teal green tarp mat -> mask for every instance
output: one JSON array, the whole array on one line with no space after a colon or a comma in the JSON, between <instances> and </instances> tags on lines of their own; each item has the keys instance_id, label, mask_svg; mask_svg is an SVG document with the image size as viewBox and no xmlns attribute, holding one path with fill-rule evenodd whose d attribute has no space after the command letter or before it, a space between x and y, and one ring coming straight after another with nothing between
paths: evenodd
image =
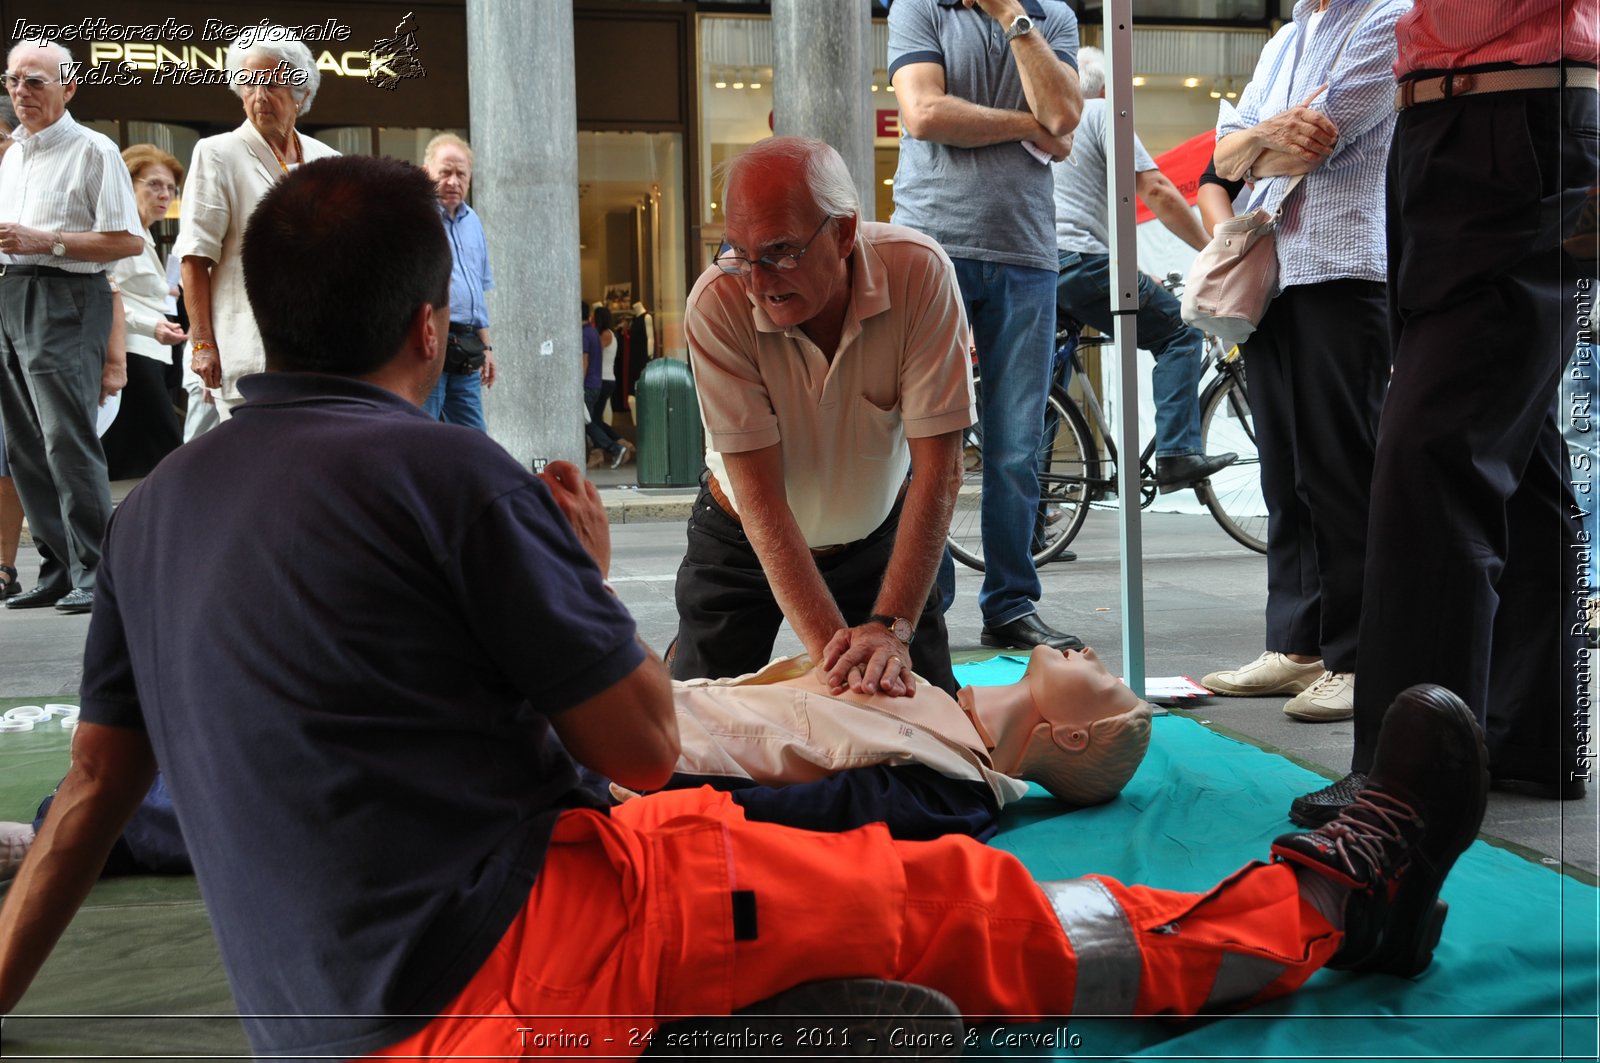
<instances>
[{"instance_id":1,"label":"teal green tarp mat","mask_svg":"<svg viewBox=\"0 0 1600 1063\"><path fill-rule=\"evenodd\" d=\"M1074 1018L1068 1022L1000 1029L1001 1040L1012 1034L1078 1041L1076 1048L993 1048L993 1028L971 1031L977 1052L1063 1058L1300 1059L1596 1059L1600 956L1600 890L1506 851L1478 842L1459 860L1442 893L1451 908L1434 964L1416 980L1321 971L1294 995L1238 1015L1185 1021ZM1069 878L1090 873L1161 888L1204 891L1249 861L1265 859L1273 838L1294 828L1285 815L1292 798L1327 782L1312 772L1177 716L1156 719L1150 753L1119 801L1063 816L1041 790L1008 810L1003 828L992 844L1018 855L1037 879ZM1015 681L1024 661L999 658L955 669L963 684L987 685Z\"/></svg>"},{"instance_id":2,"label":"teal green tarp mat","mask_svg":"<svg viewBox=\"0 0 1600 1063\"><path fill-rule=\"evenodd\" d=\"M1299 993L1244 1014L1184 1021L1077 1018L1040 1024L987 1026L969 1031L968 1056L1078 1059L1596 1059L1596 1004L1600 997L1600 890L1480 842L1463 857L1443 891L1452 908L1434 965L1417 980L1320 972ZM2 1058L204 1058L241 1055L246 1051L192 878L136 878L99 884L15 1017L5 1020ZM1292 828L1283 814L1291 798L1322 783L1314 773L1178 717L1157 719L1150 755L1118 802L1065 815L1041 791L1010 809L994 845L1015 853L1039 879L1067 878L1091 872L1163 888L1203 891L1250 860L1264 858L1274 837ZM65 769L67 735L59 730L0 736L0 818L26 818ZM1020 674L1023 662L1004 659L956 668L962 683L1009 683Z\"/></svg>"}]
</instances>

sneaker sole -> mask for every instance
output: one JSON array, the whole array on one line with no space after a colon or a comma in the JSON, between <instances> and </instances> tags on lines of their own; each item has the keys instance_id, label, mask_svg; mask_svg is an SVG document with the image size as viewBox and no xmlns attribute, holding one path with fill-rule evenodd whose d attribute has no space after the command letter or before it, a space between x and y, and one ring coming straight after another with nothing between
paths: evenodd
<instances>
[{"instance_id":1,"label":"sneaker sole","mask_svg":"<svg viewBox=\"0 0 1600 1063\"><path fill-rule=\"evenodd\" d=\"M1339 710L1293 709L1286 704L1283 711L1286 716L1302 722L1318 723L1335 722L1353 719L1353 708Z\"/></svg>"},{"instance_id":2,"label":"sneaker sole","mask_svg":"<svg viewBox=\"0 0 1600 1063\"><path fill-rule=\"evenodd\" d=\"M1230 684L1225 681L1212 682L1202 678L1202 684L1214 694L1223 696L1242 697L1296 695L1308 689L1322 673L1320 667L1316 674L1301 680L1289 680L1270 686L1258 687Z\"/></svg>"},{"instance_id":3,"label":"sneaker sole","mask_svg":"<svg viewBox=\"0 0 1600 1063\"><path fill-rule=\"evenodd\" d=\"M880 1058L945 1058L961 1056L965 1027L958 1008L946 995L925 986L871 979L845 979L806 983L734 1012L733 1016L689 1018L661 1025L643 1056L750 1059L784 1057L810 1058L853 1055Z\"/></svg>"}]
</instances>

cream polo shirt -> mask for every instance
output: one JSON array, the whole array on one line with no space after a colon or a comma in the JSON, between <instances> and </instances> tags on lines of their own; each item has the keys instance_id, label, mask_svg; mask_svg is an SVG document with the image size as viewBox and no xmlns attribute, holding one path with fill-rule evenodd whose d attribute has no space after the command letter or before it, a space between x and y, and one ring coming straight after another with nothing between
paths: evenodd
<instances>
[{"instance_id":1,"label":"cream polo shirt","mask_svg":"<svg viewBox=\"0 0 1600 1063\"><path fill-rule=\"evenodd\" d=\"M831 363L801 329L779 330L746 292L744 280L709 266L689 295L685 329L707 440L707 462L737 511L738 503L721 454L755 451L780 443L788 504L809 546L818 547L856 541L870 534L887 518L910 469L908 438L930 437L962 429L976 422L969 333L953 269L944 251L930 238L905 227L863 221L851 258L851 297L837 354Z\"/></svg>"}]
</instances>

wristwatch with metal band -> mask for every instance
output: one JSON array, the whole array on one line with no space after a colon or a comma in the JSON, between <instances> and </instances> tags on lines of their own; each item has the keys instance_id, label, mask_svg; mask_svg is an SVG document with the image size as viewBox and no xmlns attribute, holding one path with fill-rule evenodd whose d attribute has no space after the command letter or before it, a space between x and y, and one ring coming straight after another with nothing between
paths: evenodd
<instances>
[{"instance_id":1,"label":"wristwatch with metal band","mask_svg":"<svg viewBox=\"0 0 1600 1063\"><path fill-rule=\"evenodd\" d=\"M1016 17L1005 32L1004 38L1007 44L1021 36L1031 33L1036 25L1028 15L1024 14Z\"/></svg>"}]
</instances>

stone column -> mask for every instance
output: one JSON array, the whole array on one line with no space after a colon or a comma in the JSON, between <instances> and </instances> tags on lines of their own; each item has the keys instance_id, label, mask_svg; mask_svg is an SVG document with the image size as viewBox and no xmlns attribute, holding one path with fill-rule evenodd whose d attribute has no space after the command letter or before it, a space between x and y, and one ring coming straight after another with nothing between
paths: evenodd
<instances>
[{"instance_id":1,"label":"stone column","mask_svg":"<svg viewBox=\"0 0 1600 1063\"><path fill-rule=\"evenodd\" d=\"M855 180L864 221L875 219L873 116L870 88L874 66L870 4L863 0L772 0L772 28L774 43L774 131L779 135L804 135L824 140L838 150Z\"/></svg>"},{"instance_id":2,"label":"stone column","mask_svg":"<svg viewBox=\"0 0 1600 1063\"><path fill-rule=\"evenodd\" d=\"M490 434L524 465L562 458L583 465L581 305L573 13L570 4L550 2L508 4L494 0L466 0L471 141L476 155L471 199L485 226L496 287L487 298L500 379L483 397Z\"/></svg>"}]
</instances>

